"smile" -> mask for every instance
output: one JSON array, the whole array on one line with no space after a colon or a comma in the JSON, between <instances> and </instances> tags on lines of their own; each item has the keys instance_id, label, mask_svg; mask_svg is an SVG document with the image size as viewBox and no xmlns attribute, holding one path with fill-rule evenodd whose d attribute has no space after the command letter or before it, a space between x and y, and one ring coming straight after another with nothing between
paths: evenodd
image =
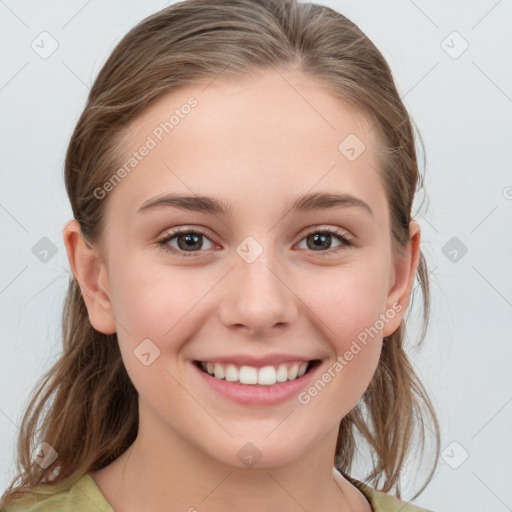
<instances>
[{"instance_id":1,"label":"smile","mask_svg":"<svg viewBox=\"0 0 512 512\"><path fill-rule=\"evenodd\" d=\"M204 372L213 377L220 380L225 380L229 382L236 382L247 385L256 385L271 386L277 383L283 383L289 381L293 381L301 377L309 371L314 365L315 361L304 361L284 363L277 365L269 365L258 368L247 365L238 366L233 364L216 362L196 361L196 365Z\"/></svg>"}]
</instances>

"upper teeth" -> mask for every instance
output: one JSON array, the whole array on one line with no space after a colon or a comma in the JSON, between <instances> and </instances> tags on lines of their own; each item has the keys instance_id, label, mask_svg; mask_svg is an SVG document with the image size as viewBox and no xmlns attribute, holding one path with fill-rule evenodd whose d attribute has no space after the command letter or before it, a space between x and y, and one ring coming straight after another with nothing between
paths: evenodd
<instances>
[{"instance_id":1,"label":"upper teeth","mask_svg":"<svg viewBox=\"0 0 512 512\"><path fill-rule=\"evenodd\" d=\"M293 380L305 374L309 362L302 362L292 363L291 365L281 364L277 366L265 366L259 369L255 367L245 365L240 367L230 364L225 365L221 363L201 362L201 367L211 375L219 379L224 379L231 382L239 382L243 384L273 385L277 382L285 382L288 380Z\"/></svg>"}]
</instances>

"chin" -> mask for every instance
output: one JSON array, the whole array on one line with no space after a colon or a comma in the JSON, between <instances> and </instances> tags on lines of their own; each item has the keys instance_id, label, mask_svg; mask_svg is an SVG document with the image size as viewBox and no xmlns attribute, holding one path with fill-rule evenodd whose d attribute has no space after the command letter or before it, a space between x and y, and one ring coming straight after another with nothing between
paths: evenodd
<instances>
[{"instance_id":1,"label":"chin","mask_svg":"<svg viewBox=\"0 0 512 512\"><path fill-rule=\"evenodd\" d=\"M284 445L284 438L273 432L270 436L275 435L275 439L269 439L267 430L266 434L255 435L253 436L249 435L238 438L232 439L224 445L222 451L217 453L211 453L211 456L226 465L242 469L256 469L273 468L287 465L293 463L300 455L296 446L304 446L303 442L294 442L288 435L286 438L287 443Z\"/></svg>"}]
</instances>

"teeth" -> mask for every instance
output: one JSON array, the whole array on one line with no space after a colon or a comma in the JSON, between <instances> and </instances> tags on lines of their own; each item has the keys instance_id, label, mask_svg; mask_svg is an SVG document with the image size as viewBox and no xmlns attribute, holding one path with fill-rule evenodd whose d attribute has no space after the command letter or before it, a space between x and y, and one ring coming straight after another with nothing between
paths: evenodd
<instances>
[{"instance_id":1,"label":"teeth","mask_svg":"<svg viewBox=\"0 0 512 512\"><path fill-rule=\"evenodd\" d=\"M233 365L229 363L226 367L225 374L225 378L226 380L231 382L238 381L239 379L239 372L237 368Z\"/></svg>"},{"instance_id":2,"label":"teeth","mask_svg":"<svg viewBox=\"0 0 512 512\"><path fill-rule=\"evenodd\" d=\"M241 366L239 373L239 379L240 383L247 384L258 384L258 371L256 368L248 366Z\"/></svg>"},{"instance_id":3,"label":"teeth","mask_svg":"<svg viewBox=\"0 0 512 512\"><path fill-rule=\"evenodd\" d=\"M258 371L258 384L263 385L272 385L276 384L277 379L276 378L276 369L272 366L265 366ZM244 383L242 380L240 382Z\"/></svg>"},{"instance_id":4,"label":"teeth","mask_svg":"<svg viewBox=\"0 0 512 512\"><path fill-rule=\"evenodd\" d=\"M300 377L305 374L307 367L308 363L306 362L305 362L299 367L297 376Z\"/></svg>"},{"instance_id":5,"label":"teeth","mask_svg":"<svg viewBox=\"0 0 512 512\"><path fill-rule=\"evenodd\" d=\"M223 379L225 376L225 374L223 366L218 363L215 363L213 372L210 372L208 369L208 364L207 366L207 370L210 375L213 375L213 373L215 377L219 379Z\"/></svg>"},{"instance_id":6,"label":"teeth","mask_svg":"<svg viewBox=\"0 0 512 512\"><path fill-rule=\"evenodd\" d=\"M288 378L289 380L293 380L297 377L299 364L294 364L288 371Z\"/></svg>"},{"instance_id":7,"label":"teeth","mask_svg":"<svg viewBox=\"0 0 512 512\"><path fill-rule=\"evenodd\" d=\"M282 364L281 364L278 369L276 377L277 382L286 382L288 378L288 371L286 365Z\"/></svg>"},{"instance_id":8,"label":"teeth","mask_svg":"<svg viewBox=\"0 0 512 512\"><path fill-rule=\"evenodd\" d=\"M222 363L201 362L201 367L209 374L219 379L224 379L230 382L239 382L242 384L256 384L268 386L293 380L302 376L306 373L308 362L294 363L288 366L284 363L277 366L266 366L259 369L251 366L244 365L239 368L232 364L223 365Z\"/></svg>"}]
</instances>

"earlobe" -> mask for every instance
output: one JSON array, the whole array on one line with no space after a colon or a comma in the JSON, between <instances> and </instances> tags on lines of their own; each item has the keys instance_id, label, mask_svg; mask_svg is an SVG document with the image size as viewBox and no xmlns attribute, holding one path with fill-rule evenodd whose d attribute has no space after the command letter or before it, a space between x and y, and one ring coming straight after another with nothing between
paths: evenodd
<instances>
[{"instance_id":1,"label":"earlobe","mask_svg":"<svg viewBox=\"0 0 512 512\"><path fill-rule=\"evenodd\" d=\"M71 270L80 287L88 312L89 318L92 325L96 330L105 334L112 334L116 332L116 326L111 303L108 285L106 267L100 256L98 249L89 246L82 237L79 223L74 219L66 224L63 231L63 237Z\"/></svg>"},{"instance_id":2,"label":"earlobe","mask_svg":"<svg viewBox=\"0 0 512 512\"><path fill-rule=\"evenodd\" d=\"M411 221L409 225L409 241L403 255L394 259L394 280L390 289L386 306L386 317L390 317L383 330L383 336L389 336L397 330L408 306L411 292L419 261L421 233L420 227L415 221Z\"/></svg>"}]
</instances>

